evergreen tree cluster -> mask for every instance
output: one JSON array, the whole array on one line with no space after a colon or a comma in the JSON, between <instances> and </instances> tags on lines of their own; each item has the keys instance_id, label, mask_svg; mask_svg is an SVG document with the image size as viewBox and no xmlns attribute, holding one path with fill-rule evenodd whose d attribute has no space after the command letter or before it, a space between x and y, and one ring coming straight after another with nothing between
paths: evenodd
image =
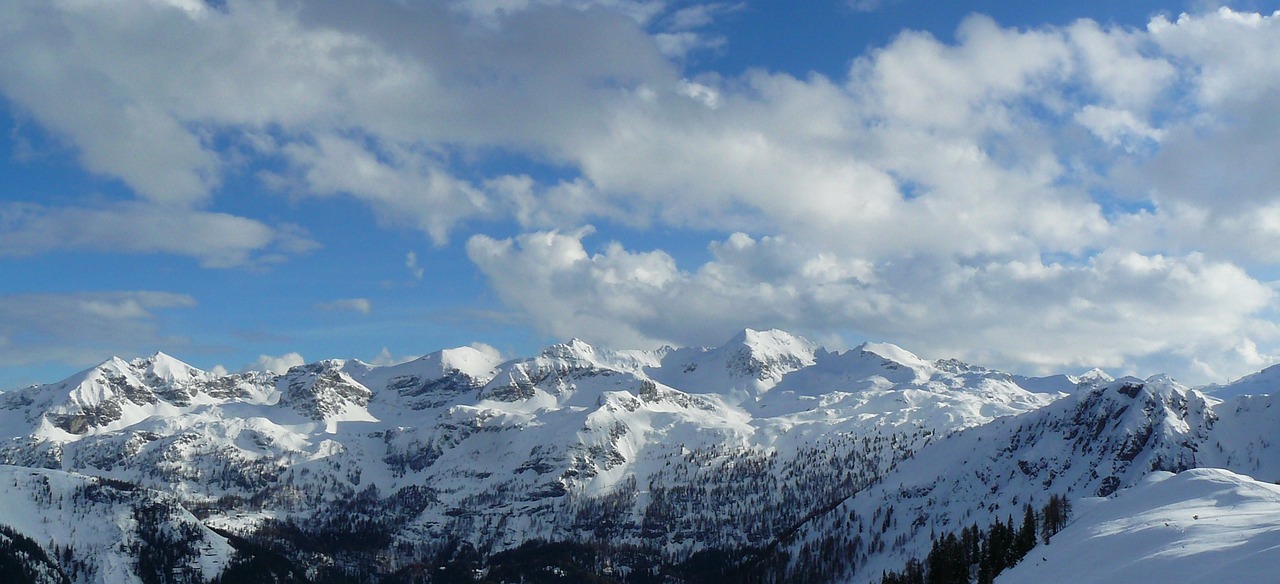
<instances>
[{"instance_id":1,"label":"evergreen tree cluster","mask_svg":"<svg viewBox=\"0 0 1280 584\"><path fill-rule=\"evenodd\" d=\"M71 581L48 556L38 543L7 526L0 524L0 581L9 584L70 584Z\"/></svg>"},{"instance_id":2,"label":"evergreen tree cluster","mask_svg":"<svg viewBox=\"0 0 1280 584\"><path fill-rule=\"evenodd\" d=\"M933 538L932 548L924 561L912 557L902 572L887 572L882 575L882 584L991 584L997 575L1015 565L1035 547L1039 539L1047 545L1051 537L1064 528L1071 514L1070 501L1064 496L1053 494L1039 512L1029 503L1024 506L1022 521L1016 527L1012 515L1002 522L997 520L983 531L976 525L963 529L959 535L953 533Z\"/></svg>"}]
</instances>

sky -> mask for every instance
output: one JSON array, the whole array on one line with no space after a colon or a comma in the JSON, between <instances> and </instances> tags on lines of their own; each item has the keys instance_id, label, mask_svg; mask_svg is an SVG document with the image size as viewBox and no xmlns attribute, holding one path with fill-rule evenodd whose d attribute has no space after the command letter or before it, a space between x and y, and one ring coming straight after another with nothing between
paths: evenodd
<instances>
[{"instance_id":1,"label":"sky","mask_svg":"<svg viewBox=\"0 0 1280 584\"><path fill-rule=\"evenodd\" d=\"M514 357L575 337L603 347L716 346L744 328L782 328L840 351L866 341L893 342L927 358L952 358L1029 375L1103 368L1116 375L1167 373L1189 384L1223 383L1280 361L1280 163L1280 2L925 2L921 0L697 1L632 0L208 0L6 0L0 11L0 390L58 380L115 355L130 358L163 351L207 370L271 369L332 357L390 363L443 348L473 345Z\"/></svg>"}]
</instances>

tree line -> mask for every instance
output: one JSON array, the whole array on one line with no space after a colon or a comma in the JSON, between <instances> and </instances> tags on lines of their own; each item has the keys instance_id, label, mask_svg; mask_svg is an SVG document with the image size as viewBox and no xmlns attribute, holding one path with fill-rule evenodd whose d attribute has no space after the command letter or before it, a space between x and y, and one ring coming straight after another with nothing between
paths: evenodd
<instances>
[{"instance_id":1,"label":"tree line","mask_svg":"<svg viewBox=\"0 0 1280 584\"><path fill-rule=\"evenodd\" d=\"M991 584L997 575L1021 561L1036 545L1038 540L1045 544L1066 525L1071 513L1071 504L1065 496L1054 494L1038 512L1030 503L1024 505L1022 522L1016 527L1012 516L1008 516L1005 521L995 521L983 531L975 524L962 530L960 534L951 533L933 537L931 550L924 560L912 557L901 572L885 572L882 576L881 584L970 584L976 580L977 584Z\"/></svg>"}]
</instances>

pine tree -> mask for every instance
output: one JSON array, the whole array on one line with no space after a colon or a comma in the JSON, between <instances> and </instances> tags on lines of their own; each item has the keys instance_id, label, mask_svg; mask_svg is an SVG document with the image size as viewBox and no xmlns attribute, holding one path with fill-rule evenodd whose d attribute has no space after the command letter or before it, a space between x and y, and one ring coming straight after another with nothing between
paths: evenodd
<instances>
[{"instance_id":1,"label":"pine tree","mask_svg":"<svg viewBox=\"0 0 1280 584\"><path fill-rule=\"evenodd\" d=\"M1023 557L1035 547L1037 536L1037 523L1035 510L1028 502L1024 507L1024 516L1022 525L1017 535L1017 541L1015 553L1018 558Z\"/></svg>"},{"instance_id":2,"label":"pine tree","mask_svg":"<svg viewBox=\"0 0 1280 584\"><path fill-rule=\"evenodd\" d=\"M1056 495L1051 496L1042 513L1043 519L1041 530L1042 541L1047 545L1052 535L1058 533L1066 524L1070 517L1071 509L1069 500L1064 496Z\"/></svg>"}]
</instances>

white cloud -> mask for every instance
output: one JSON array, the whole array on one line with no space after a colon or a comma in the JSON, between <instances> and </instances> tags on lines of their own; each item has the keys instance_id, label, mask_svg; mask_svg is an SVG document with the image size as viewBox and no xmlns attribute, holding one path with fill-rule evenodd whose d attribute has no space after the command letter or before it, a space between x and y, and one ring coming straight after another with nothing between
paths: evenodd
<instances>
[{"instance_id":1,"label":"white cloud","mask_svg":"<svg viewBox=\"0 0 1280 584\"><path fill-rule=\"evenodd\" d=\"M189 295L155 291L127 291L121 292L40 293L0 296L0 340L6 340L0 353L0 367L46 363L82 366L96 364L112 356L129 356L154 352L159 347L171 347L188 343L186 339L165 333L160 311L195 307L197 301Z\"/></svg>"},{"instance_id":2,"label":"white cloud","mask_svg":"<svg viewBox=\"0 0 1280 584\"><path fill-rule=\"evenodd\" d=\"M699 30L710 25L723 16L744 9L745 3L726 3L714 2L686 6L679 8L665 16L661 22L660 30L652 36L661 54L671 59L681 59L697 51L720 49L728 43L728 39L720 35L708 34Z\"/></svg>"},{"instance_id":3,"label":"white cloud","mask_svg":"<svg viewBox=\"0 0 1280 584\"><path fill-rule=\"evenodd\" d=\"M1105 28L1093 21L1079 20L1065 29L1066 39L1073 48L1079 62L1078 69L1088 89L1098 92L1101 101L1100 107L1134 111L1136 115L1146 114L1155 104L1160 96L1170 90L1172 85L1178 81L1179 72L1175 65L1158 51L1151 39L1142 33L1113 26Z\"/></svg>"},{"instance_id":4,"label":"white cloud","mask_svg":"<svg viewBox=\"0 0 1280 584\"><path fill-rule=\"evenodd\" d=\"M283 374L293 367L302 365L306 363L303 357L297 352L292 352L279 356L260 355L258 359L252 363L245 366L241 371L263 371L275 374Z\"/></svg>"},{"instance_id":5,"label":"white cloud","mask_svg":"<svg viewBox=\"0 0 1280 584\"><path fill-rule=\"evenodd\" d=\"M1075 114L1075 120L1108 145L1121 148L1126 151L1132 153L1150 149L1158 143L1163 135L1161 130L1155 129L1137 118L1132 112L1125 110L1117 110L1091 105L1087 105Z\"/></svg>"},{"instance_id":6,"label":"white cloud","mask_svg":"<svg viewBox=\"0 0 1280 584\"><path fill-rule=\"evenodd\" d=\"M240 158L264 157L276 164L263 182L295 197L352 197L369 206L384 226L423 230L438 244L480 222L513 220L532 232L508 241L473 235L466 249L503 299L555 335L594 336L622 345L667 340L719 341L726 328L781 326L883 337L926 351L980 347L994 361L1037 367L1097 361L1126 366L1210 351L1199 372L1220 374L1278 351L1263 312L1274 300L1253 266L1280 258L1280 167L1272 159L1280 138L1280 17L1221 10L1131 29L1082 21L1063 27L1004 28L982 15L965 20L951 42L913 31L858 57L843 74L795 76L756 69L731 78L684 75L675 56L714 40L699 31L733 6L608 0L477 0L444 4L228 2L225 10L167 7L160 3L52 4L30 0L0 4L0 89L17 110L75 148L87 169L122 180L147 203L89 211L9 206L0 229L8 254L87 249L186 254L208 265L237 265L309 246L307 237L249 219L201 211ZM588 254L579 226L592 223L724 233L707 264L683 271L666 251L634 252L615 244ZM493 153L522 157L558 170L551 180L486 172L483 161ZM157 209L174 208L183 229L203 236L177 242L159 223L128 220L124 211ZM86 234L63 242L47 235L69 225ZM138 233L116 240L105 226L140 226Z\"/></svg>"},{"instance_id":7,"label":"white cloud","mask_svg":"<svg viewBox=\"0 0 1280 584\"><path fill-rule=\"evenodd\" d=\"M491 25L500 24L501 17L509 17L518 13L539 8L554 7L567 7L577 10L604 9L622 14L639 24L644 24L650 21L664 10L664 2L655 0L453 0L451 3L454 8L488 20Z\"/></svg>"},{"instance_id":8,"label":"white cloud","mask_svg":"<svg viewBox=\"0 0 1280 584\"><path fill-rule=\"evenodd\" d=\"M1260 99L1270 101L1276 89L1275 81L1280 75L1280 65L1273 57L1280 48L1280 11L1270 15L1236 11L1222 6L1216 11L1201 15L1184 14L1172 22L1162 17L1155 17L1147 28L1151 40L1170 56L1187 60L1194 74L1188 76L1195 88L1197 100L1206 105L1243 105L1255 103Z\"/></svg>"},{"instance_id":9,"label":"white cloud","mask_svg":"<svg viewBox=\"0 0 1280 584\"><path fill-rule=\"evenodd\" d=\"M472 348L496 360L502 358L503 356L500 350L488 344L480 342L475 342L468 345Z\"/></svg>"},{"instance_id":10,"label":"white cloud","mask_svg":"<svg viewBox=\"0 0 1280 584\"><path fill-rule=\"evenodd\" d=\"M710 25L718 18L726 14L741 10L746 7L745 3L713 2L715 3L696 4L679 8L667 18L669 30L688 30L700 28Z\"/></svg>"},{"instance_id":11,"label":"white cloud","mask_svg":"<svg viewBox=\"0 0 1280 584\"><path fill-rule=\"evenodd\" d=\"M285 255L293 255L314 250L319 245L298 227L289 225L274 229L255 220L221 213L204 212L144 203L128 203L95 208L67 207L46 207L34 204L10 203L0 205L0 255L21 256L56 251L106 251L120 253L163 253L192 257L206 267L223 268L273 262Z\"/></svg>"},{"instance_id":12,"label":"white cloud","mask_svg":"<svg viewBox=\"0 0 1280 584\"><path fill-rule=\"evenodd\" d=\"M387 347L383 347L377 356L371 359L368 363L375 366L388 366L395 365L411 361L417 358L416 356L409 356L395 357Z\"/></svg>"},{"instance_id":13,"label":"white cloud","mask_svg":"<svg viewBox=\"0 0 1280 584\"><path fill-rule=\"evenodd\" d=\"M426 232L438 243L446 242L449 229L461 220L494 215L488 196L475 186L452 176L426 154L412 151L387 152L382 158L356 141L329 135L317 136L314 144L291 144L284 147L283 153L300 171L298 192L320 195L348 194L364 201L372 207L383 224L398 227L418 228Z\"/></svg>"},{"instance_id":14,"label":"white cloud","mask_svg":"<svg viewBox=\"0 0 1280 584\"><path fill-rule=\"evenodd\" d=\"M901 2L904 0L846 0L846 4L854 11L868 13L878 11L887 6Z\"/></svg>"},{"instance_id":15,"label":"white cloud","mask_svg":"<svg viewBox=\"0 0 1280 584\"><path fill-rule=\"evenodd\" d=\"M419 263L417 253L414 251L410 251L406 254L405 265L415 280L421 280L424 278L425 270Z\"/></svg>"},{"instance_id":16,"label":"white cloud","mask_svg":"<svg viewBox=\"0 0 1280 584\"><path fill-rule=\"evenodd\" d=\"M317 304L316 307L321 310L334 312L343 311L355 312L364 315L368 315L372 309L372 304L370 300L365 298L350 298L348 299L341 299L323 303Z\"/></svg>"},{"instance_id":17,"label":"white cloud","mask_svg":"<svg viewBox=\"0 0 1280 584\"><path fill-rule=\"evenodd\" d=\"M1228 200L1246 198L1276 177L1262 165L1242 169L1235 157L1271 144L1265 122L1220 129L1216 113L1254 113L1253 122L1276 118L1267 92L1280 70L1268 64L1278 42L1273 18L1225 10L1134 30L1081 21L1066 27L1007 29L982 16L965 20L952 44L912 31L857 59L846 78L794 77L754 70L737 79L685 80L660 51L658 36L700 28L737 5L704 2L672 9L658 2L485 1L419 5L308 4L286 9L271 3L229 2L224 10L193 10L139 2L117 9L91 4L11 3L2 14L12 32L0 54L0 88L18 108L77 147L92 170L121 177L145 198L188 206L207 198L237 156L273 156L287 164L266 179L296 196L352 196L370 205L384 225L420 229L442 244L459 224L516 216L537 227L566 226L565 208L583 220L625 218L626 223L781 233L877 258L903 253L1017 255L1068 252L1106 244L1110 229L1088 193L1117 166L1136 166L1123 197L1187 198L1213 189L1170 171L1211 150L1232 171ZM465 160L495 148L524 153L581 174L549 186L519 176L474 178ZM1114 161L1110 148L1146 153L1139 145L1159 141L1153 160ZM1175 107L1188 87L1199 101L1196 112ZM230 135L233 151L217 149L209 136ZM136 139L160 153L140 156L127 145ZM1066 222L1080 236L1067 238L1051 226ZM1081 125L1097 136L1095 144L1079 138ZM60 41L41 32L63 30Z\"/></svg>"},{"instance_id":18,"label":"white cloud","mask_svg":"<svg viewBox=\"0 0 1280 584\"><path fill-rule=\"evenodd\" d=\"M654 36L654 40L659 51L664 57L675 59L682 58L696 51L722 47L727 41L724 37L716 36L709 36L696 32L683 30L681 31L659 33Z\"/></svg>"},{"instance_id":19,"label":"white cloud","mask_svg":"<svg viewBox=\"0 0 1280 584\"><path fill-rule=\"evenodd\" d=\"M678 269L673 259L661 251L633 253L613 243L593 255L582 246L583 233L542 232L500 241L477 235L468 244L468 252L506 303L526 311L542 329L558 336L574 335L612 346L654 346L665 343L702 345L721 342L740 327L779 327L819 337L845 331L901 343L927 355L965 357L1026 371L1098 365L1124 369L1162 359L1171 372L1193 381L1204 374L1168 357L1193 355L1217 365L1239 366L1239 346L1277 339L1275 326L1257 315L1274 301L1274 291L1237 267L1196 254L1176 257L1109 251L1077 266L1014 261L967 264L941 258L903 258L879 264L813 251L778 238L753 239L740 233L711 246L714 259L691 272Z\"/></svg>"},{"instance_id":20,"label":"white cloud","mask_svg":"<svg viewBox=\"0 0 1280 584\"><path fill-rule=\"evenodd\" d=\"M120 178L144 199L189 208L204 203L239 156L281 156L289 164L283 175L295 196L349 194L370 204L386 224L423 229L441 243L456 221L493 216L483 192L444 168L448 145L466 148L500 145L542 149L566 136L598 124L621 88L652 79L673 79L674 70L632 17L662 7L654 3L600 2L604 10L585 10L591 2L559 7L537 1L502 10L502 27L476 31L473 20L438 3L409 6L382 2L359 6L336 3L293 6L231 0L223 10L190 10L158 3L135 2L122 4L12 2L0 7L6 33L0 41L0 89L16 109L74 148L89 171ZM233 150L220 149L213 137L230 138Z\"/></svg>"}]
</instances>

